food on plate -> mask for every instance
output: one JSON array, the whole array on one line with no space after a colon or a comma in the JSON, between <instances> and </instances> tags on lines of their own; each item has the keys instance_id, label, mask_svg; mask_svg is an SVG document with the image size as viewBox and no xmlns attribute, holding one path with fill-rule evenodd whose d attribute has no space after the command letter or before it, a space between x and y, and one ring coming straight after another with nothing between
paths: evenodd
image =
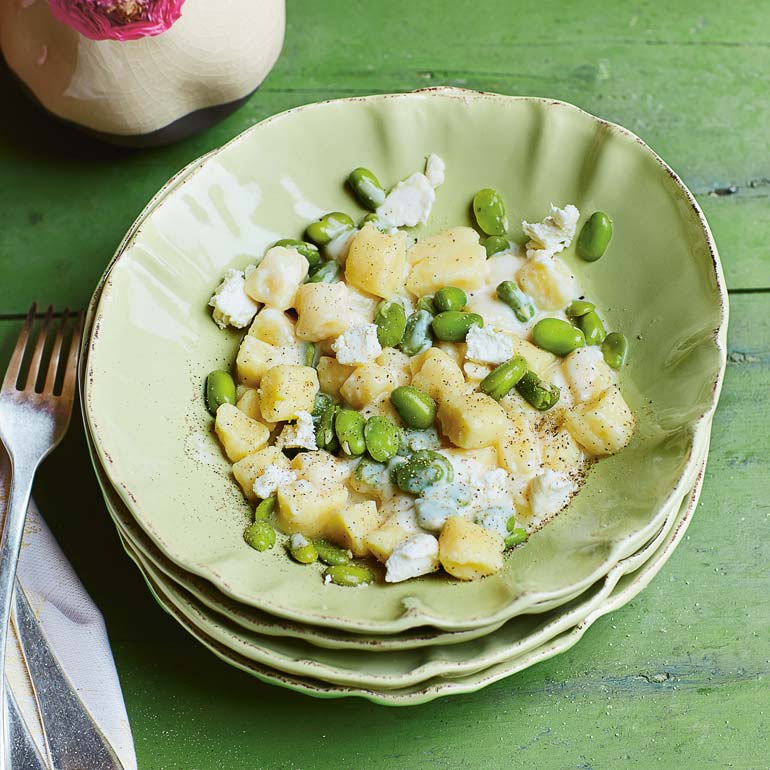
<instances>
[{"instance_id":1,"label":"food on plate","mask_svg":"<svg viewBox=\"0 0 770 770\"><path fill-rule=\"evenodd\" d=\"M620 331L609 331L595 302L585 297L563 253L574 244L579 257L593 263L605 254L612 238L612 222L605 212L594 212L577 231L581 216L575 205L553 206L541 221L520 223L527 242L521 249L511 236L504 198L495 188L481 188L470 200L476 228L462 224L423 236L408 229L427 223L447 171L441 158L431 154L423 172L416 172L387 190L371 170L358 166L346 179L353 196L368 212L357 225L349 214L331 211L306 227L303 240L287 237L273 244L256 264L228 271L210 299L217 325L245 330L231 373L217 368L206 377L205 402L234 476L254 510L254 519L244 532L244 541L258 552L275 548L280 530L288 557L303 565L320 564L324 582L349 588L377 580L376 562L383 564L385 582L399 582L440 571L462 581L480 579L502 569L506 550L522 545L534 531L569 504L592 462L622 450L634 436L635 418L620 389L618 373L628 357L629 341Z\"/></svg>"}]
</instances>

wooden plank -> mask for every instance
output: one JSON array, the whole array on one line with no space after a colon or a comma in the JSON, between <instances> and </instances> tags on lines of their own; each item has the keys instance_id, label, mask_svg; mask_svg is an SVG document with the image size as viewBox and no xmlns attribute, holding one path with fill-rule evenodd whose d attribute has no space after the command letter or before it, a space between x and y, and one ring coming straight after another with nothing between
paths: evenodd
<instances>
[{"instance_id":1,"label":"wooden plank","mask_svg":"<svg viewBox=\"0 0 770 770\"><path fill-rule=\"evenodd\" d=\"M649 6L597 16L597 0L570 3L569 10L555 0L511 4L495 0L483 0L464 10L449 13L444 2L425 0L418 18L407 0L355 7L341 0L318 3L300 0L290 5L285 53L261 90L238 113L205 134L172 147L140 153L105 147L42 117L15 86L6 70L0 76L0 99L14 120L0 124L0 313L21 313L47 286L51 302L82 306L119 240L148 198L181 166L268 115L310 101L364 93L398 91L444 84L519 94L542 95L564 99L638 132L678 171L697 194L710 219L722 253L729 286L738 289L770 288L770 259L765 209L770 188L770 102L767 98L770 49L766 36L770 15L766 5L737 0L726 14L705 3ZM710 198L712 192L733 188L736 193ZM458 17L462 25L462 40L454 39Z\"/></svg>"},{"instance_id":2,"label":"wooden plank","mask_svg":"<svg viewBox=\"0 0 770 770\"><path fill-rule=\"evenodd\" d=\"M767 696L770 599L768 583L770 504L765 493L770 464L766 441L770 431L770 321L765 294L733 296L728 371L713 431L711 454L701 502L686 539L651 585L628 606L598 621L573 650L473 695L444 699L419 708L387 709L356 700L321 701L263 685L221 663L194 642L153 603L136 570L122 552L99 498L77 419L64 444L41 469L36 487L37 500L59 541L106 617L136 739L140 767L152 770L209 770L226 767L230 770L357 770L365 766L396 770L470 770L507 767L576 768L658 767L663 770L696 767L766 768L770 749ZM4 364L20 323L0 321L0 363Z\"/></svg>"}]
</instances>

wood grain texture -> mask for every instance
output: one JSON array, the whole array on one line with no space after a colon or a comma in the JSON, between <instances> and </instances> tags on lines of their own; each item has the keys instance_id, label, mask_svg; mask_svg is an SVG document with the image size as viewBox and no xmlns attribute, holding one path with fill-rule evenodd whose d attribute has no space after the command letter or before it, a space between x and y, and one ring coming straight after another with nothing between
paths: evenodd
<instances>
[{"instance_id":1,"label":"wood grain texture","mask_svg":"<svg viewBox=\"0 0 770 770\"><path fill-rule=\"evenodd\" d=\"M0 316L25 312L32 298L83 305L119 238L150 195L180 166L269 114L309 101L361 93L395 91L444 84L565 99L638 132L671 164L698 195L717 239L733 294L728 367L701 502L686 539L651 585L628 606L597 622L573 650L477 693L407 709L385 709L356 700L323 702L260 684L212 658L157 607L121 549L101 502L76 416L64 446L43 465L35 494L57 538L106 617L135 735L141 770L360 770L363 766L391 770L482 770L519 767L543 770L641 768L766 770L770 765L770 572L770 500L766 491L770 470L770 294L770 216L770 98L770 7L761 3L635 3L614 11L596 0L528 2L423 0L419 5L398 0L383 4L290 0L285 54L261 91L241 110L209 133L163 150L133 153L102 147L40 116L16 93L7 74L0 76L0 97L15 119L0 122ZM6 362L21 322L0 320L0 369Z\"/></svg>"},{"instance_id":2,"label":"wood grain texture","mask_svg":"<svg viewBox=\"0 0 770 770\"><path fill-rule=\"evenodd\" d=\"M103 146L41 115L22 95L6 70L0 76L0 99L14 120L0 122L0 312L23 312L42 284L51 287L53 302L82 305L119 240L148 198L181 166L270 114L307 102L365 93L399 91L445 84L524 95L543 95L564 99L637 132L675 168L697 195L714 227L731 289L770 287L770 256L762 229L757 227L770 194L770 117L770 40L766 37L770 12L766 5L739 0L720 13L712 3L639 4L610 12L595 0L534 2L422 0L419 15L407 0L383 4L289 0L286 48L273 73L247 105L214 129L175 146L139 153Z\"/></svg>"}]
</instances>

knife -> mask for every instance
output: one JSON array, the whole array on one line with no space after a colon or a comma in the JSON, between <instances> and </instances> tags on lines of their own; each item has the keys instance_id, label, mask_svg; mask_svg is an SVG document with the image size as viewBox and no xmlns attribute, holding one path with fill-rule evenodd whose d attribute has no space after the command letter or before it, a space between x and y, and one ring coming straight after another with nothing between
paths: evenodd
<instances>
[{"instance_id":1,"label":"knife","mask_svg":"<svg viewBox=\"0 0 770 770\"><path fill-rule=\"evenodd\" d=\"M39 711L44 735L54 770L82 770L86 767L90 770L126 770L117 755L80 698L71 682L57 660L18 580L14 594L14 620L23 656L28 669Z\"/></svg>"}]
</instances>

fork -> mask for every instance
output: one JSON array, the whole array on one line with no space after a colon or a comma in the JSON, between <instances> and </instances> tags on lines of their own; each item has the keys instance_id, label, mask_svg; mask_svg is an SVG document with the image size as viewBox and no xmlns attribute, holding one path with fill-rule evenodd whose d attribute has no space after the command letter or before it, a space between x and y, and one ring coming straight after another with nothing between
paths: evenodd
<instances>
[{"instance_id":1,"label":"fork","mask_svg":"<svg viewBox=\"0 0 770 770\"><path fill-rule=\"evenodd\" d=\"M38 307L34 303L28 314L0 390L0 438L8 453L11 464L11 480L5 520L0 547L0 694L5 691L5 655L16 572L28 505L35 473L40 463L60 442L70 422L75 392L77 360L83 321L82 313L75 316L64 310L52 344L48 338L54 309L49 306L36 340L30 338ZM3 711L0 721L0 768L10 767L8 734L4 698L0 698ZM66 350L65 341L69 328L72 333Z\"/></svg>"}]
</instances>

